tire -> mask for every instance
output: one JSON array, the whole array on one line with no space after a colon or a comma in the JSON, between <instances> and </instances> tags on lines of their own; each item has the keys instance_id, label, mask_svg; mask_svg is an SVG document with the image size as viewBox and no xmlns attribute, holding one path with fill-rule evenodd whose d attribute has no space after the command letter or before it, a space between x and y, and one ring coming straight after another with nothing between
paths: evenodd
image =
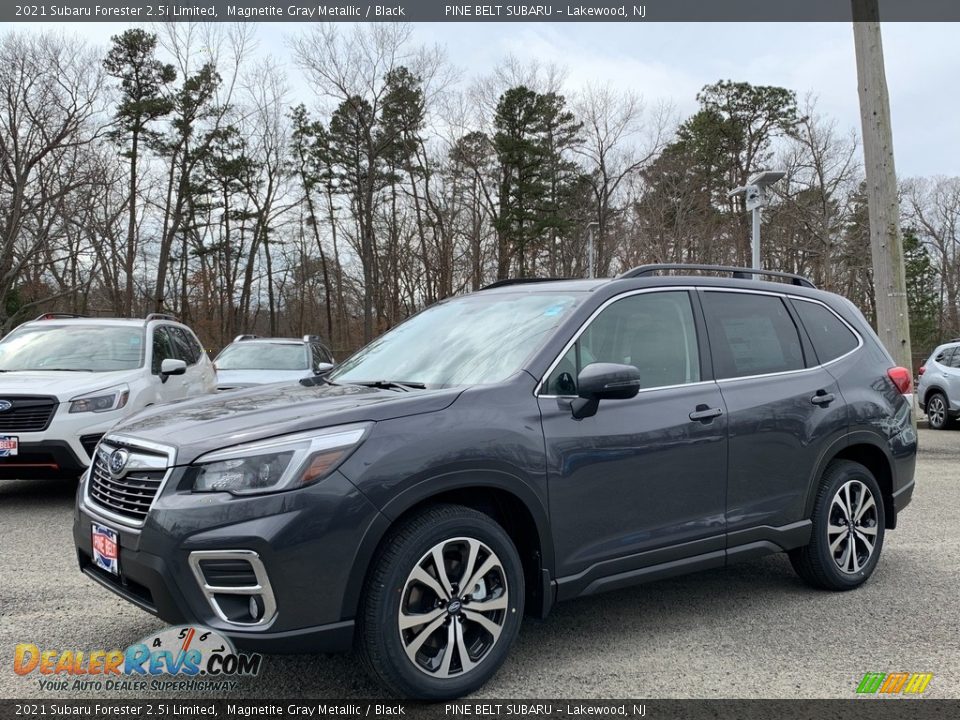
<instances>
[{"instance_id":1,"label":"tire","mask_svg":"<svg viewBox=\"0 0 960 720\"><path fill-rule=\"evenodd\" d=\"M885 531L885 516L882 495L876 480L866 467L851 461L839 460L829 463L824 472L815 502L812 518L813 527L810 544L789 552L792 565L800 577L814 587L837 591L845 591L859 587L871 576L877 564L882 548ZM851 511L856 521L851 529L847 519ZM848 552L852 542L854 551Z\"/></svg>"},{"instance_id":2,"label":"tire","mask_svg":"<svg viewBox=\"0 0 960 720\"><path fill-rule=\"evenodd\" d=\"M505 659L518 632L524 609L524 578L520 558L509 536L490 516L460 505L435 505L403 521L388 535L372 564L363 591L358 619L357 651L371 675L395 695L422 700L455 699L476 690L493 676ZM415 623L401 620L402 615L422 614L429 622ZM436 557L442 557L446 581L437 573ZM461 587L469 573L473 575L472 593ZM484 603L484 610L473 609L480 603ZM456 651L448 652L452 641Z\"/></svg>"},{"instance_id":3,"label":"tire","mask_svg":"<svg viewBox=\"0 0 960 720\"><path fill-rule=\"evenodd\" d=\"M926 402L926 411L929 427L935 430L944 430L948 428L950 424L949 411L949 403L945 395L942 392L936 391L929 395Z\"/></svg>"}]
</instances>

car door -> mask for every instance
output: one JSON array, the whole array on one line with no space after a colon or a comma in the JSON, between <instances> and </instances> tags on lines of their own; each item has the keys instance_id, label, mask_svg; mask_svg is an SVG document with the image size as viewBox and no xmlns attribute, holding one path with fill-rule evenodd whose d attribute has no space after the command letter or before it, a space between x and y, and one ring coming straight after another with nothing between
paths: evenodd
<instances>
[{"instance_id":1,"label":"car door","mask_svg":"<svg viewBox=\"0 0 960 720\"><path fill-rule=\"evenodd\" d=\"M153 329L151 372L158 377L159 384L157 390L158 402L168 402L187 397L185 375L173 375L164 377L160 373L162 361L166 359L183 359L173 335L170 331L172 326L166 325L157 325Z\"/></svg>"},{"instance_id":2,"label":"car door","mask_svg":"<svg viewBox=\"0 0 960 720\"><path fill-rule=\"evenodd\" d=\"M205 376L205 366L201 363L202 349L185 328L171 325L167 328L174 342L178 357L186 362L187 366L186 371L182 377L183 397L194 397L209 392Z\"/></svg>"},{"instance_id":3,"label":"car door","mask_svg":"<svg viewBox=\"0 0 960 720\"><path fill-rule=\"evenodd\" d=\"M774 293L702 289L700 295L708 331L715 375L728 413L728 484L726 516L729 546L773 539L792 530L803 532L805 505L812 475L824 449L847 431L847 410L835 377L818 364L808 340L801 334L797 320L784 296Z\"/></svg>"},{"instance_id":4,"label":"car door","mask_svg":"<svg viewBox=\"0 0 960 720\"><path fill-rule=\"evenodd\" d=\"M705 332L690 290L644 291L621 296L606 303L578 333L548 372L538 395L546 447L549 498L561 598L589 591L599 583L617 583L609 576L619 576L625 581L638 570L696 555L705 555L712 565L723 564L726 475L726 419L719 390L713 380L699 341ZM570 407L580 369L595 361L633 364L641 373L642 390L633 399L602 401L595 416L574 420Z\"/></svg>"}]
</instances>

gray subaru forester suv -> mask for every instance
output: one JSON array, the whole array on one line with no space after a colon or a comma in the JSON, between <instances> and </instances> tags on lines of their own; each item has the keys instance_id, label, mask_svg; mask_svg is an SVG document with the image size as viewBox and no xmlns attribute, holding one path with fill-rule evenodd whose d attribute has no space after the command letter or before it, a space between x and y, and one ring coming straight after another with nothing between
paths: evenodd
<instances>
[{"instance_id":1,"label":"gray subaru forester suv","mask_svg":"<svg viewBox=\"0 0 960 720\"><path fill-rule=\"evenodd\" d=\"M170 623L197 623L217 630L245 648L281 652L357 650L372 675L393 693L424 699L456 698L480 687L505 660L525 612L542 618L559 601L786 550L799 575L818 589L850 590L867 581L877 565L884 539L911 498L917 440L911 417L911 373L895 364L854 304L794 276L764 271L773 281L751 280L752 270L707 266L643 266L611 280L507 281L432 306L381 336L326 375L149 409L108 433L79 488L73 535L81 570L98 583Z\"/></svg>"}]
</instances>

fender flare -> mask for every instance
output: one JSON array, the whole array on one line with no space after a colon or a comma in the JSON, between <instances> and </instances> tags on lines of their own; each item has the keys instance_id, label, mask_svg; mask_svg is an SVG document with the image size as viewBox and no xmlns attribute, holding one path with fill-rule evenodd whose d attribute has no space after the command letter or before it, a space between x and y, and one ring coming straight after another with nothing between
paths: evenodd
<instances>
[{"instance_id":1,"label":"fender flare","mask_svg":"<svg viewBox=\"0 0 960 720\"><path fill-rule=\"evenodd\" d=\"M473 470L469 471L451 471L431 476L407 487L381 508L373 523L368 527L355 554L347 586L344 593L341 614L342 619L355 618L363 585L377 549L398 518L415 506L433 497L458 489L495 489L509 493L519 500L533 518L540 547L542 569L552 575L554 566L554 548L545 503L531 485L516 475L498 470Z\"/></svg>"},{"instance_id":2,"label":"fender flare","mask_svg":"<svg viewBox=\"0 0 960 720\"><path fill-rule=\"evenodd\" d=\"M821 453L808 481L808 486L804 508L804 518L811 518L820 480L828 464L840 453L847 448L856 445L869 445L881 451L892 474L895 466L886 440L878 433L867 430L858 430L844 434L837 438Z\"/></svg>"}]
</instances>

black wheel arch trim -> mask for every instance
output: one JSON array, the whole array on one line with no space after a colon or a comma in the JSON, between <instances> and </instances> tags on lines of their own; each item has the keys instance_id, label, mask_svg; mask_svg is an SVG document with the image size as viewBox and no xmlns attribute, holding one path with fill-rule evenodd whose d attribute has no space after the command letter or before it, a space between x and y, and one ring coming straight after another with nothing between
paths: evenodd
<instances>
[{"instance_id":1,"label":"black wheel arch trim","mask_svg":"<svg viewBox=\"0 0 960 720\"><path fill-rule=\"evenodd\" d=\"M892 493L884 493L883 498L886 510L895 517L895 511L892 504L893 496L897 492L896 481L896 465L886 440L880 433L867 430L855 430L837 438L823 450L809 479L804 509L804 518L811 518L820 480L826 468L840 453L849 448L859 445L869 445L880 451L884 458L893 483Z\"/></svg>"},{"instance_id":2,"label":"black wheel arch trim","mask_svg":"<svg viewBox=\"0 0 960 720\"><path fill-rule=\"evenodd\" d=\"M452 491L474 489L493 489L509 493L522 503L533 519L540 547L542 581L545 588L554 572L554 548L546 509L535 490L517 475L497 470L475 470L471 471L453 471L435 475L409 486L380 508L377 516L367 529L354 557L353 566L344 595L341 616L344 620L355 618L363 585L377 549L392 526L407 511L424 502ZM544 606L540 612L548 612L552 602L551 598L543 598Z\"/></svg>"}]
</instances>

